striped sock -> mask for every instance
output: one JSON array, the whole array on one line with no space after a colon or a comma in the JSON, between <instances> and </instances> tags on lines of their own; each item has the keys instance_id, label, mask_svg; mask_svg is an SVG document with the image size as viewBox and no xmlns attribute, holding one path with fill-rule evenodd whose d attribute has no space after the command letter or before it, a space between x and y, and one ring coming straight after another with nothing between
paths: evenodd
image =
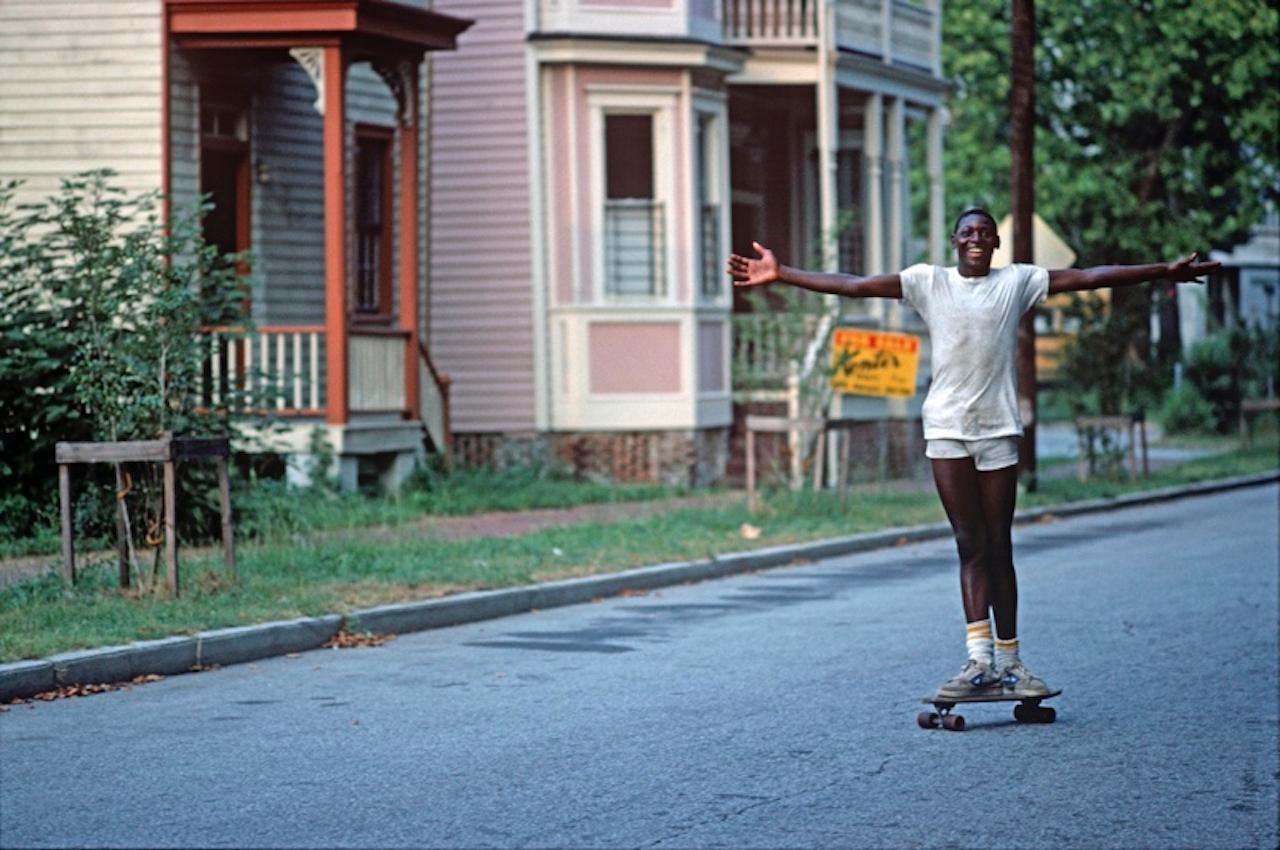
<instances>
[{"instance_id":1,"label":"striped sock","mask_svg":"<svg viewBox=\"0 0 1280 850\"><path fill-rule=\"evenodd\" d=\"M985 619L967 624L966 629L967 636L966 643L969 658L989 665L993 664L993 637L990 621Z\"/></svg>"},{"instance_id":2,"label":"striped sock","mask_svg":"<svg viewBox=\"0 0 1280 850\"><path fill-rule=\"evenodd\" d=\"M994 655L995 665L998 670L1003 670L1016 663L1020 663L1019 652L1019 640L1015 637L1008 639L995 639L994 644Z\"/></svg>"}]
</instances>

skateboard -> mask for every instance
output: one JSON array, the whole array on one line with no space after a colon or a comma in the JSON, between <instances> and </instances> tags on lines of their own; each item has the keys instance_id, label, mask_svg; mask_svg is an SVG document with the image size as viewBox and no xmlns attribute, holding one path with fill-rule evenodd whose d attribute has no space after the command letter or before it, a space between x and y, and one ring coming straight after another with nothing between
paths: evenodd
<instances>
[{"instance_id":1,"label":"skateboard","mask_svg":"<svg viewBox=\"0 0 1280 850\"><path fill-rule=\"evenodd\" d=\"M920 712L917 717L917 723L921 728L930 729L941 727L950 731L962 731L965 727L964 717L952 712L956 705L964 703L1007 702L1018 702L1013 711L1015 720L1020 723L1052 723L1056 718L1055 708L1040 705L1041 701L1061 695L1062 689L1056 689L1043 696L1028 697L1000 694L981 695L963 698L940 698L935 695L922 698L920 702L933 706L935 710Z\"/></svg>"}]
</instances>

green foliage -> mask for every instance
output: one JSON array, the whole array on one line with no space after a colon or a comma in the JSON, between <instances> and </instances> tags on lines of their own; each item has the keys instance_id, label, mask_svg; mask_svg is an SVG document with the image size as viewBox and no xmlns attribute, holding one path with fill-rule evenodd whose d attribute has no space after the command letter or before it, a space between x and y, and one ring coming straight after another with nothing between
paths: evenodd
<instances>
[{"instance_id":1,"label":"green foliage","mask_svg":"<svg viewBox=\"0 0 1280 850\"><path fill-rule=\"evenodd\" d=\"M1275 386L1280 332L1275 328L1254 327L1236 327L1215 331L1193 345L1186 359L1186 379L1211 407L1214 428L1220 433L1227 433L1236 427L1242 399L1262 397Z\"/></svg>"},{"instance_id":2,"label":"green foliage","mask_svg":"<svg viewBox=\"0 0 1280 850\"><path fill-rule=\"evenodd\" d=\"M1135 354L1130 342L1145 326L1146 318L1131 311L1112 310L1095 293L1073 295L1072 304L1065 311L1068 319L1078 323L1079 329L1075 336L1069 339L1063 350L1062 377L1070 392L1065 394L1072 417L1092 414L1113 415L1128 414L1154 405L1163 390L1164 375Z\"/></svg>"},{"instance_id":3,"label":"green foliage","mask_svg":"<svg viewBox=\"0 0 1280 850\"><path fill-rule=\"evenodd\" d=\"M0 186L0 488L11 496L6 506L17 516L5 525L30 528L48 522L55 504L54 447L57 441L154 439L167 431L188 435L229 433L228 414L202 409L198 391L208 351L197 331L204 325L240 324L244 292L235 264L242 258L222 256L203 241L199 227L203 207L176 211L168 225L163 220L160 197L154 193L131 195L112 183L113 173L102 169L64 180L59 193L41 203L16 206L17 182ZM140 464L111 470L98 466L78 468L78 523L81 533L114 533L116 490L134 493L138 541L155 534L160 474L154 465ZM192 486L182 513L187 534L209 521L207 486ZM187 483L208 475L193 464Z\"/></svg>"},{"instance_id":4,"label":"green foliage","mask_svg":"<svg viewBox=\"0 0 1280 850\"><path fill-rule=\"evenodd\" d=\"M1169 390L1160 406L1157 416L1167 432L1173 434L1206 433L1216 429L1216 420L1213 406L1208 402L1194 385L1188 382Z\"/></svg>"},{"instance_id":5,"label":"green foliage","mask_svg":"<svg viewBox=\"0 0 1280 850\"><path fill-rule=\"evenodd\" d=\"M1280 87L1265 84L1280 77L1280 53L1273 48L1280 30L1280 11L1264 0L1226 0L1209 4L1195 0L1043 0L1036 4L1036 209L1078 253L1080 265L1149 261L1238 244L1261 217L1266 199L1276 199L1280 155L1273 132L1280 121ZM947 137L946 191L954 206L985 205L998 212L1009 207L1009 3L1004 0L944 4L943 73L956 85Z\"/></svg>"}]
</instances>

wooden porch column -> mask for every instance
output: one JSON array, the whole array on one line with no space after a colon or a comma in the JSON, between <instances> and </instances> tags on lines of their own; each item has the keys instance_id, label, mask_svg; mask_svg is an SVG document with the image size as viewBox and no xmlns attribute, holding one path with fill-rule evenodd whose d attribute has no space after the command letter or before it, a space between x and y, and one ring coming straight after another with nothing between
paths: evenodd
<instances>
[{"instance_id":1,"label":"wooden porch column","mask_svg":"<svg viewBox=\"0 0 1280 850\"><path fill-rule=\"evenodd\" d=\"M927 125L927 169L929 184L929 262L936 265L947 265L948 239L944 198L943 138L946 116L943 107L939 106L930 110Z\"/></svg>"},{"instance_id":2,"label":"wooden porch column","mask_svg":"<svg viewBox=\"0 0 1280 850\"><path fill-rule=\"evenodd\" d=\"M419 320L418 276L420 231L419 222L419 176L418 164L419 142L419 63L406 61L404 65L404 112L400 130L400 156L399 269L400 297L399 326L406 331L405 400L409 419L421 418L419 392Z\"/></svg>"},{"instance_id":3,"label":"wooden porch column","mask_svg":"<svg viewBox=\"0 0 1280 850\"><path fill-rule=\"evenodd\" d=\"M879 275L887 272L884 253L884 214L882 174L883 164L883 126L884 112L882 95L872 92L866 98L864 133L864 149L867 165L866 211L864 217L865 268L862 274ZM871 299L870 306L873 315L883 321L885 314L883 299Z\"/></svg>"},{"instance_id":4,"label":"wooden porch column","mask_svg":"<svg viewBox=\"0 0 1280 850\"><path fill-rule=\"evenodd\" d=\"M325 319L327 358L327 423L340 425L348 422L348 343L346 235L347 218L345 176L345 82L346 60L342 46L325 46L323 50L323 102L325 277Z\"/></svg>"}]
</instances>

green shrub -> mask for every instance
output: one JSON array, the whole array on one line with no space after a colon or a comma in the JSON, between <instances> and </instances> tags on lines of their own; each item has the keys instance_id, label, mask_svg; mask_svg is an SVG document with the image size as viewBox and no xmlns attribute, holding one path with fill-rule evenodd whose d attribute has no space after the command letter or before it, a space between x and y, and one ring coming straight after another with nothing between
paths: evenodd
<instances>
[{"instance_id":1,"label":"green shrub","mask_svg":"<svg viewBox=\"0 0 1280 850\"><path fill-rule=\"evenodd\" d=\"M1168 433L1205 433L1216 429L1216 420L1213 406L1204 398L1196 387L1190 383L1184 383L1180 386L1169 390L1162 402L1156 417Z\"/></svg>"},{"instance_id":2,"label":"green shrub","mask_svg":"<svg viewBox=\"0 0 1280 850\"><path fill-rule=\"evenodd\" d=\"M1188 353L1186 361L1186 378L1212 407L1215 429L1220 433L1227 433L1236 427L1242 399L1264 397L1275 387L1280 349L1277 340L1280 335L1275 327L1268 328L1256 326L1219 329L1194 344Z\"/></svg>"},{"instance_id":3,"label":"green shrub","mask_svg":"<svg viewBox=\"0 0 1280 850\"><path fill-rule=\"evenodd\" d=\"M57 503L54 449L56 442L155 439L168 430L181 435L226 434L232 429L229 416L203 409L198 393L208 352L198 331L208 325L243 325L244 285L236 269L241 257L225 256L203 241L200 220L208 206L179 209L165 222L158 193L131 194L112 184L114 173L102 169L63 180L60 192L38 204L16 205L18 182L0 184L0 491L20 498L4 506L18 513L18 525L46 520L45 506ZM91 465L75 468L79 534L114 536L117 510L122 504L140 548L156 536L160 511L160 472L156 464ZM189 487L179 519L183 536L190 539L217 525L206 464L189 464L182 474Z\"/></svg>"}]
</instances>

